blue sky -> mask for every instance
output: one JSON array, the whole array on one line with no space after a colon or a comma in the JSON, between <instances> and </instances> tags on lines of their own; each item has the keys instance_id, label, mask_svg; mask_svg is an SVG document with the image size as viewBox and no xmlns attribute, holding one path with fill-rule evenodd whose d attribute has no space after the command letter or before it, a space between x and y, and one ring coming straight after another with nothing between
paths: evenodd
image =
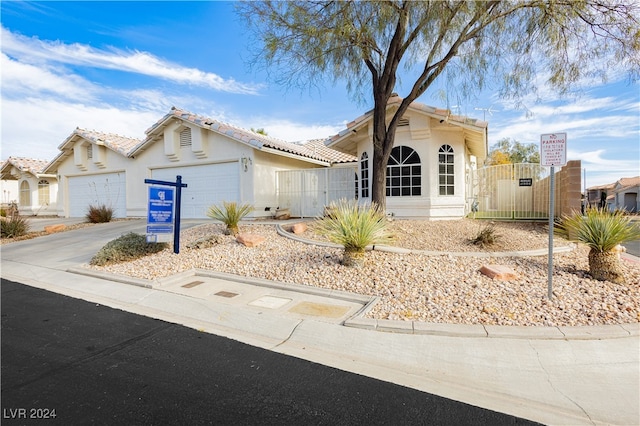
<instances>
[{"instance_id":1,"label":"blue sky","mask_svg":"<svg viewBox=\"0 0 640 426\"><path fill-rule=\"evenodd\" d=\"M235 14L232 2L27 2L1 1L1 85L2 139L0 157L16 156L50 160L59 152L57 148L76 127L142 138L146 130L174 106L246 128L264 128L270 136L292 141L326 137L335 134L349 122L371 108L372 102L357 104L346 92L343 82L330 83L318 90L287 89L270 82L266 71L253 69L248 64L252 39ZM542 101L524 98L530 114L498 99L494 92L479 93L477 99L459 105L435 95L440 86L422 96L418 101L437 107L450 107L454 112L489 121L489 144L507 137L526 143L539 143L541 133L567 132L568 160L582 160L588 186L612 183L620 178L640 175L640 84L630 82L612 65L608 85L597 81L583 81L577 96L560 99L550 90L543 88L540 93ZM402 86L397 91L403 97Z\"/></svg>"}]
</instances>

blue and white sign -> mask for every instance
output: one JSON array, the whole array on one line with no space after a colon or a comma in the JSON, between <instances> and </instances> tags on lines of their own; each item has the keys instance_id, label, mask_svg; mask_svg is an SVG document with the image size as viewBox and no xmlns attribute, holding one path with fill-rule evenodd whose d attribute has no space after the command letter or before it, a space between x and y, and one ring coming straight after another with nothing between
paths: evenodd
<instances>
[{"instance_id":1,"label":"blue and white sign","mask_svg":"<svg viewBox=\"0 0 640 426\"><path fill-rule=\"evenodd\" d=\"M174 189L170 187L154 186L149 186L148 208L147 223L147 242L171 242L174 229Z\"/></svg>"}]
</instances>

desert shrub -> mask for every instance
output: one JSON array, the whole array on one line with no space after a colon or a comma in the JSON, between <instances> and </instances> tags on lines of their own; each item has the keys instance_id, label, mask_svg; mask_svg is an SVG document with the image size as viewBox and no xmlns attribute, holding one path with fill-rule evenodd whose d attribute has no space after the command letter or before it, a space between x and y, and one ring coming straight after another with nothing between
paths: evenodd
<instances>
[{"instance_id":1,"label":"desert shrub","mask_svg":"<svg viewBox=\"0 0 640 426\"><path fill-rule=\"evenodd\" d=\"M342 199L337 202L331 203L328 209L330 214L318 220L318 232L326 237L331 241L344 247L344 251L342 263L346 266L358 266L364 263L365 248L370 245L390 242L393 237L387 226L387 220L383 212L374 204L358 204L357 200L350 200Z\"/></svg>"},{"instance_id":2,"label":"desert shrub","mask_svg":"<svg viewBox=\"0 0 640 426\"><path fill-rule=\"evenodd\" d=\"M226 225L226 229L225 233L228 235L237 235L239 231L238 224L242 218L243 218L253 211L253 207L248 204L239 204L235 202L229 202L223 201L222 206L214 205L210 207L207 213L207 216L213 219L221 221Z\"/></svg>"},{"instance_id":3,"label":"desert shrub","mask_svg":"<svg viewBox=\"0 0 640 426\"><path fill-rule=\"evenodd\" d=\"M624 281L623 274L618 252L616 250L617 246L626 242L640 239L640 226L631 222L631 218L625 215L624 211L619 210L612 212L606 209L596 208L588 208L583 215L578 213L568 216L564 216L559 223L556 223L555 228L559 234L570 240L581 242L591 248L588 256L589 264L589 273L597 280L607 280L619 283Z\"/></svg>"},{"instance_id":4,"label":"desert shrub","mask_svg":"<svg viewBox=\"0 0 640 426\"><path fill-rule=\"evenodd\" d=\"M489 223L484 226L477 234L474 238L471 239L471 243L478 246L483 247L490 246L498 242L501 237L497 232L496 228L494 223Z\"/></svg>"},{"instance_id":5,"label":"desert shrub","mask_svg":"<svg viewBox=\"0 0 640 426\"><path fill-rule=\"evenodd\" d=\"M93 205L89 206L86 216L87 221L91 223L103 223L110 222L113 216L113 208L107 206L103 204L98 206Z\"/></svg>"},{"instance_id":6,"label":"desert shrub","mask_svg":"<svg viewBox=\"0 0 640 426\"><path fill-rule=\"evenodd\" d=\"M13 238L23 236L27 234L30 228L29 222L24 218L20 216L14 216L9 219L0 221L0 234L2 238Z\"/></svg>"},{"instance_id":7,"label":"desert shrub","mask_svg":"<svg viewBox=\"0 0 640 426\"><path fill-rule=\"evenodd\" d=\"M99 250L97 254L91 259L90 264L99 266L133 260L161 251L169 246L167 243L147 243L145 235L138 234L131 232L109 242Z\"/></svg>"}]
</instances>

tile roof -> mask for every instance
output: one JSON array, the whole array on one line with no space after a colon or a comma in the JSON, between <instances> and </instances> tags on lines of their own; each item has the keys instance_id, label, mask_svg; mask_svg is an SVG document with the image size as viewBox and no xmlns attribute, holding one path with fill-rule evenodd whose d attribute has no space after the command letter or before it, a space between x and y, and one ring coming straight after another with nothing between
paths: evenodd
<instances>
[{"instance_id":1,"label":"tile roof","mask_svg":"<svg viewBox=\"0 0 640 426\"><path fill-rule=\"evenodd\" d=\"M159 127L170 118L178 118L190 122L199 126L227 136L238 141L254 146L259 149L265 147L280 151L324 162L334 163L355 161L355 157L348 155L326 147L320 147L318 143L314 143L310 145L307 143L296 143L288 142L248 130L207 117L202 116L174 107L173 106L170 112L145 131L147 138L146 142L150 140L150 135Z\"/></svg>"},{"instance_id":2,"label":"tile roof","mask_svg":"<svg viewBox=\"0 0 640 426\"><path fill-rule=\"evenodd\" d=\"M474 119L460 115L452 115L450 110L437 108L418 102L413 102L409 105L411 109L421 111L438 118L445 119L448 123L468 125L482 129L486 129L488 126L488 122L478 119ZM355 127L360 124L369 120L373 114L373 109L372 109L348 123L347 127L337 134L331 137L326 141L329 143L338 139L349 133ZM402 98L396 95L391 97L388 102L387 107L399 106L402 101Z\"/></svg>"},{"instance_id":3,"label":"tile roof","mask_svg":"<svg viewBox=\"0 0 640 426\"><path fill-rule=\"evenodd\" d=\"M24 172L28 172L34 175L41 174L44 169L48 163L48 160L35 159L20 157L10 157L2 163L2 169L9 166L9 164L19 170Z\"/></svg>"},{"instance_id":4,"label":"tile roof","mask_svg":"<svg viewBox=\"0 0 640 426\"><path fill-rule=\"evenodd\" d=\"M67 138L59 148L62 149L66 142L73 137L77 135L98 145L102 145L126 157L132 149L142 142L140 139L127 137L116 134L99 132L94 130L88 130L80 128L76 128L73 132L71 136Z\"/></svg>"}]
</instances>

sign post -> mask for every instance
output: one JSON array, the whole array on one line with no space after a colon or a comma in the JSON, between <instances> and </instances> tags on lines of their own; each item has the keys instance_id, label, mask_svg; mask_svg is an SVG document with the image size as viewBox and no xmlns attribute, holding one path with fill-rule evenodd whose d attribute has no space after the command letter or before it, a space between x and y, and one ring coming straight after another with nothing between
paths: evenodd
<instances>
[{"instance_id":1,"label":"sign post","mask_svg":"<svg viewBox=\"0 0 640 426\"><path fill-rule=\"evenodd\" d=\"M555 208L555 166L562 166L566 165L566 144L567 140L566 133L557 133L553 134L542 134L540 141L540 151L541 165L550 167L550 180L549 223L548 262L548 299L552 299L553 265L553 241Z\"/></svg>"},{"instance_id":2,"label":"sign post","mask_svg":"<svg viewBox=\"0 0 640 426\"><path fill-rule=\"evenodd\" d=\"M174 205L173 198L173 189L154 187L149 187L149 204L147 233L155 236L157 242L158 235L165 234L169 234L173 231L174 254L179 254L179 245L181 202L181 189L188 186L182 182L182 176L178 175L175 182L164 181L149 179L145 179L144 183L149 184L174 187L176 195ZM175 211L173 222L173 226L169 225L171 222L171 212ZM168 198L170 192L170 198Z\"/></svg>"}]
</instances>

